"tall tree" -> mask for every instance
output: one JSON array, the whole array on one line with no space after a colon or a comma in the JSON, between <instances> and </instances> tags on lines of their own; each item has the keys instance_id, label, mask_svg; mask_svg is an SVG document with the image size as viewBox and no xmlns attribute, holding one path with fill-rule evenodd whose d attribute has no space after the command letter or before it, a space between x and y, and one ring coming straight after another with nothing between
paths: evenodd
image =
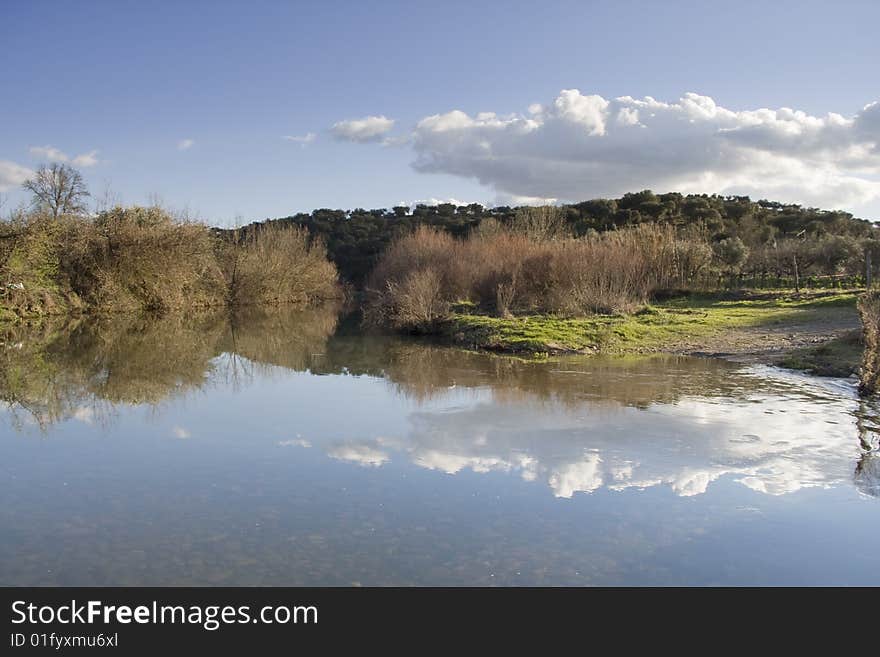
<instances>
[{"instance_id":1,"label":"tall tree","mask_svg":"<svg viewBox=\"0 0 880 657\"><path fill-rule=\"evenodd\" d=\"M90 195L81 174L75 169L63 163L53 163L49 165L41 165L33 177L24 182L23 187L33 194L32 203L37 207L51 212L54 220L65 214L78 214L86 211L85 201Z\"/></svg>"}]
</instances>

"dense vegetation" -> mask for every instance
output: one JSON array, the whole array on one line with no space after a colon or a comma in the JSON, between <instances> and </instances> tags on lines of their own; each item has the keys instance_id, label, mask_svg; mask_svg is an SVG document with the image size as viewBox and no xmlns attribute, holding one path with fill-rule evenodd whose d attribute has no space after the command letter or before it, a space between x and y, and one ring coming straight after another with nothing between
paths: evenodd
<instances>
[{"instance_id":1,"label":"dense vegetation","mask_svg":"<svg viewBox=\"0 0 880 657\"><path fill-rule=\"evenodd\" d=\"M864 395L874 395L880 387L880 292L874 290L866 293L859 298L858 308L863 330L862 337L864 344L864 352L861 366L859 392Z\"/></svg>"},{"instance_id":2,"label":"dense vegetation","mask_svg":"<svg viewBox=\"0 0 880 657\"><path fill-rule=\"evenodd\" d=\"M681 226L660 221L623 226L612 230L579 232L572 226L567 208L520 208L509 221L483 220L465 239L456 239L435 228L423 227L392 242L367 281L367 318L375 323L406 330L431 331L452 317L454 309L468 303L481 313L505 318L513 314L552 314L570 317L635 311L653 297L757 283L744 278L748 272L769 284L817 284L821 274L825 285L855 285L866 255L878 244L873 226L845 216L826 222L835 235L813 225L811 238L804 240L805 228L793 237L781 237L766 224L760 233L775 235L772 247L748 248L742 219L736 226L740 234L716 239L705 223ZM790 271L795 281L782 279Z\"/></svg>"},{"instance_id":3,"label":"dense vegetation","mask_svg":"<svg viewBox=\"0 0 880 657\"><path fill-rule=\"evenodd\" d=\"M855 279L863 276L865 249L871 251L874 268L880 261L880 243L874 224L841 211L829 211L738 196L658 194L645 190L615 199L598 199L562 206L563 222L573 237L645 224L667 225L687 237L698 235L713 248L716 284L739 284L775 286L796 284L815 285L815 277L841 276ZM513 225L521 208L442 204L434 206L418 205L413 209L402 206L389 209L317 210L248 226L247 231L271 224L299 225L326 242L329 256L345 279L362 285L390 243L420 226L430 226L462 239L486 222Z\"/></svg>"},{"instance_id":4,"label":"dense vegetation","mask_svg":"<svg viewBox=\"0 0 880 657\"><path fill-rule=\"evenodd\" d=\"M321 210L232 229L213 229L154 207L111 207L89 214L86 202L89 194L80 174L65 164L42 166L24 186L32 193L32 204L0 220L0 316L58 314L75 310L146 310L162 313L172 309L292 304L305 305L339 296L338 273L363 291L365 319L377 325L418 332L454 331L476 345L528 345L531 351L558 343L561 350L590 350L614 342L627 331L626 316L643 341L652 337L641 329L672 329L679 311L648 306L659 299L731 288L865 287L880 262L880 238L876 225L848 214L733 196L638 193L562 206L485 208L479 204L395 207L390 210ZM805 350L792 356L821 368L858 347L856 338L830 346L821 358ZM877 342L877 298L869 295L860 306L868 347ZM866 360L862 369L870 379L880 367ZM699 332L704 328L690 322L686 330Z\"/></svg>"},{"instance_id":5,"label":"dense vegetation","mask_svg":"<svg viewBox=\"0 0 880 657\"><path fill-rule=\"evenodd\" d=\"M0 225L0 313L24 316L61 313L76 310L125 311L145 310L159 312L182 308L292 303L306 304L338 295L337 275L320 242L309 239L304 229L263 231L254 235L219 234L203 224L179 220L158 207L115 207L91 217L83 214L55 214L38 210L18 213Z\"/></svg>"},{"instance_id":6,"label":"dense vegetation","mask_svg":"<svg viewBox=\"0 0 880 657\"><path fill-rule=\"evenodd\" d=\"M477 233L462 241L425 226L391 244L368 281L366 315L373 323L409 330L430 331L437 322L447 319L455 305L472 304L480 310L504 317L522 313L549 313L572 316L632 311L644 304L656 289L683 285L704 267L712 255L702 242L679 240L671 228L647 225L575 238L541 238L526 230L499 229L486 234ZM522 213L524 223L536 224L532 215L546 216L552 224L554 212L546 208ZM539 232L546 233L546 226L540 225Z\"/></svg>"},{"instance_id":7,"label":"dense vegetation","mask_svg":"<svg viewBox=\"0 0 880 657\"><path fill-rule=\"evenodd\" d=\"M100 207L94 214L88 211L89 192L80 173L65 163L42 164L22 186L31 193L31 207L20 207L0 221L0 315L27 316L64 313L76 310L165 312L174 309L224 306L232 308L254 304L306 304L339 296L336 268L329 262L321 239L312 239L303 227L271 227L258 231L219 231L156 207Z\"/></svg>"}]
</instances>

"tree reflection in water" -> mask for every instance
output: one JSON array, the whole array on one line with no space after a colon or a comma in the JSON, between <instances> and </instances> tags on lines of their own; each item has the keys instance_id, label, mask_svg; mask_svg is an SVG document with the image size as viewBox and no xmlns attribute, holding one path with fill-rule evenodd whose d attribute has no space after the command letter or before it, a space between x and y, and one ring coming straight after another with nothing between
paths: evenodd
<instances>
[{"instance_id":1,"label":"tree reflection in water","mask_svg":"<svg viewBox=\"0 0 880 657\"><path fill-rule=\"evenodd\" d=\"M829 452L839 447L830 433L823 443L821 431L801 442L762 438L755 432L715 440L725 426L718 402L733 403L742 424L754 409L751 402L776 396L818 417L829 399L857 407L850 390L842 384L829 396L826 389L805 379L716 360L663 356L631 358L574 357L540 361L469 352L423 341L363 333L350 322L339 323L339 307L331 306L306 310L280 309L161 317L118 317L8 328L0 337L0 393L14 425L36 424L43 428L72 417L106 424L119 406L144 405L158 409L165 401L216 385L239 390L258 378L290 372L381 378L418 408L466 391L491 397L492 407L476 406L454 414L418 412L411 414L413 430L407 438L364 439L330 445L326 451L331 457L381 467L395 450L417 465L449 472L503 470L545 480L559 497L603 487L650 486L664 481L680 495L698 494L722 474L735 473L748 487L776 494L807 485L827 485L820 469ZM863 401L853 413L862 451L853 475L857 488L868 495L879 495L877 410L874 405ZM660 434L666 408L690 414L693 422L716 428L689 446L692 460L668 453L682 424L669 423L666 438ZM602 408L651 410L653 417L628 414L626 431L611 431L615 420L602 419ZM775 423L775 434L785 433L782 417L755 416L757 425ZM524 427L543 433L539 442Z\"/></svg>"},{"instance_id":2,"label":"tree reflection in water","mask_svg":"<svg viewBox=\"0 0 880 657\"><path fill-rule=\"evenodd\" d=\"M856 412L856 423L859 434L859 440L863 453L856 466L854 477L855 486L863 493L875 497L880 497L880 443L880 401L873 399L868 400L862 399Z\"/></svg>"},{"instance_id":3,"label":"tree reflection in water","mask_svg":"<svg viewBox=\"0 0 880 657\"><path fill-rule=\"evenodd\" d=\"M0 340L0 399L6 403L17 426L30 420L43 428L72 417L87 416L93 420L108 419L116 405L154 405L222 381L241 385L252 379L255 367L265 363L298 370L305 369L314 355L322 352L337 323L338 307L328 306L309 310L280 309L236 314L213 312L158 317L129 316L51 323L25 327L7 327Z\"/></svg>"}]
</instances>

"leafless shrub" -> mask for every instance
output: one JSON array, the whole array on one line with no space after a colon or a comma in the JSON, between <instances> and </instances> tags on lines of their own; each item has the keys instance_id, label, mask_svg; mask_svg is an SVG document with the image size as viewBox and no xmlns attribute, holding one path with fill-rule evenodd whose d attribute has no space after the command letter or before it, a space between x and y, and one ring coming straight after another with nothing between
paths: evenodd
<instances>
[{"instance_id":1,"label":"leafless shrub","mask_svg":"<svg viewBox=\"0 0 880 657\"><path fill-rule=\"evenodd\" d=\"M523 234L533 240L543 241L563 239L572 236L565 218L565 212L561 207L549 206L523 207L517 210L512 229L516 232Z\"/></svg>"},{"instance_id":2,"label":"leafless shrub","mask_svg":"<svg viewBox=\"0 0 880 657\"><path fill-rule=\"evenodd\" d=\"M459 247L457 242L449 235L427 227L420 227L415 232L392 243L374 271L368 284L368 292L371 302L365 310L365 317L369 323L382 324L401 329L423 330L446 314L452 297L464 289L468 282L461 263L454 262Z\"/></svg>"},{"instance_id":3,"label":"leafless shrub","mask_svg":"<svg viewBox=\"0 0 880 657\"><path fill-rule=\"evenodd\" d=\"M454 302L469 301L502 316L518 312L546 312L572 316L629 311L646 302L653 291L676 285L706 266L712 253L706 244L677 239L672 227L646 225L624 230L591 235L578 239L536 239L523 230L495 230L459 241L430 229L423 228L395 242L385 254L370 279L366 312L369 321L401 328L424 328L427 323L440 321ZM418 286L422 296L415 295L413 286ZM425 302L428 289L431 295L430 303Z\"/></svg>"},{"instance_id":4,"label":"leafless shrub","mask_svg":"<svg viewBox=\"0 0 880 657\"><path fill-rule=\"evenodd\" d=\"M858 300L858 309L862 325L863 333L864 351L860 375L859 392L863 395L872 395L876 393L880 382L880 291L868 291Z\"/></svg>"},{"instance_id":5,"label":"leafless shrub","mask_svg":"<svg viewBox=\"0 0 880 657\"><path fill-rule=\"evenodd\" d=\"M297 227L282 227L270 226L241 238L217 243L217 259L226 289L226 300L229 306L240 306L252 304L279 304L286 303L303 304L336 297L338 293L336 268L327 259L323 244L319 242L310 243L307 230Z\"/></svg>"}]
</instances>

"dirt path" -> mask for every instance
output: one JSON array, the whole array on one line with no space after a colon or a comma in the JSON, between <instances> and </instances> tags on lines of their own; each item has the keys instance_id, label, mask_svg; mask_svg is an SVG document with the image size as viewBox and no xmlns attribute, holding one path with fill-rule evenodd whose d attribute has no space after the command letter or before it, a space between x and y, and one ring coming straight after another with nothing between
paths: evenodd
<instances>
[{"instance_id":1,"label":"dirt path","mask_svg":"<svg viewBox=\"0 0 880 657\"><path fill-rule=\"evenodd\" d=\"M759 327L748 327L727 329L713 336L702 336L684 340L669 349L675 353L721 357L740 362L775 363L793 350L810 347L816 347L844 338L850 338L861 330L858 314L854 308L835 308L820 312L804 312L802 316L795 316L790 320Z\"/></svg>"}]
</instances>

